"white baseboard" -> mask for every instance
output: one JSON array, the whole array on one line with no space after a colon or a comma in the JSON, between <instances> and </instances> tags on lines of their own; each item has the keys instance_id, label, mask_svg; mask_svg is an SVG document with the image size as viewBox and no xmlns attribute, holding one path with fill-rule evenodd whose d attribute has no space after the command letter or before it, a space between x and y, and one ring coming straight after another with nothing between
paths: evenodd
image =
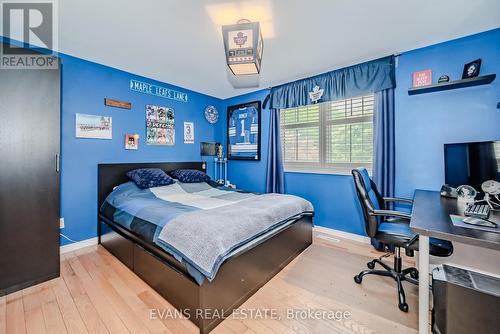
<instances>
[{"instance_id":1,"label":"white baseboard","mask_svg":"<svg viewBox=\"0 0 500 334\"><path fill-rule=\"evenodd\" d=\"M320 226L314 226L314 230L323 233L333 236L341 237L342 238L351 240L367 244L370 244L370 238L365 236L363 236L356 234L324 227Z\"/></svg>"},{"instance_id":2,"label":"white baseboard","mask_svg":"<svg viewBox=\"0 0 500 334\"><path fill-rule=\"evenodd\" d=\"M93 237L95 238L92 238L77 242L66 245L60 247L60 253L63 254L65 253L74 251L82 248L90 246L97 245L98 241L98 237Z\"/></svg>"},{"instance_id":3,"label":"white baseboard","mask_svg":"<svg viewBox=\"0 0 500 334\"><path fill-rule=\"evenodd\" d=\"M315 226L314 229L319 232L333 236L341 237L342 238L359 242L367 244L370 244L370 238L365 236L358 235L353 233L346 232L325 227L319 226ZM60 247L60 253L62 254L80 249L86 247L90 246L97 245L98 241L98 237L94 237L89 239L65 245Z\"/></svg>"}]
</instances>

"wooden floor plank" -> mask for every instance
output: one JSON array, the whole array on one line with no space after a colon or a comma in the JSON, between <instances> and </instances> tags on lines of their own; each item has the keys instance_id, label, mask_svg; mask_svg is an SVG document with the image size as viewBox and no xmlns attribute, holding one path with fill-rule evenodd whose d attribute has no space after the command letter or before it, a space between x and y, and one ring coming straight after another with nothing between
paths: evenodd
<instances>
[{"instance_id":1,"label":"wooden floor plank","mask_svg":"<svg viewBox=\"0 0 500 334\"><path fill-rule=\"evenodd\" d=\"M45 322L43 313L42 308L42 304L40 298L41 285L37 285L23 290L22 292L23 296L23 303L26 328L26 332L29 334L41 334L46 333Z\"/></svg>"},{"instance_id":2,"label":"wooden floor plank","mask_svg":"<svg viewBox=\"0 0 500 334\"><path fill-rule=\"evenodd\" d=\"M132 286L127 285L126 276L119 276L109 263L105 260L101 254L95 252L87 257L93 262L97 270L102 273L105 278L123 299L137 314L144 325L152 334L173 334L159 319L151 319L150 313L151 315L150 309L137 295L149 287L143 286L138 290L134 290Z\"/></svg>"},{"instance_id":3,"label":"wooden floor plank","mask_svg":"<svg viewBox=\"0 0 500 334\"><path fill-rule=\"evenodd\" d=\"M82 285L76 276L70 265L68 260L64 258L61 263L61 274L68 289L73 299L87 330L91 334L109 334L108 329L96 310Z\"/></svg>"},{"instance_id":4,"label":"wooden floor plank","mask_svg":"<svg viewBox=\"0 0 500 334\"><path fill-rule=\"evenodd\" d=\"M98 289L87 272L81 264L78 258L75 254L68 253L66 256L71 268L74 272L77 279L81 284L96 310L108 329L110 333L115 334L130 333L114 309L104 295Z\"/></svg>"},{"instance_id":5,"label":"wooden floor plank","mask_svg":"<svg viewBox=\"0 0 500 334\"><path fill-rule=\"evenodd\" d=\"M24 314L24 308L22 298L22 291L18 291L6 296L6 334L26 334L26 328Z\"/></svg>"},{"instance_id":6,"label":"wooden floor plank","mask_svg":"<svg viewBox=\"0 0 500 334\"><path fill-rule=\"evenodd\" d=\"M61 311L62 316L67 329L70 334L87 334L88 332L83 320L80 315L73 299L66 285L64 280L60 277L52 281L52 289L55 295L58 304Z\"/></svg>"},{"instance_id":7,"label":"wooden floor plank","mask_svg":"<svg viewBox=\"0 0 500 334\"><path fill-rule=\"evenodd\" d=\"M62 315L54 293L51 288L52 282L49 281L41 284L40 297L47 333L54 334L64 334L68 332L64 323Z\"/></svg>"},{"instance_id":8,"label":"wooden floor plank","mask_svg":"<svg viewBox=\"0 0 500 334\"><path fill-rule=\"evenodd\" d=\"M6 334L6 297L4 296L0 296L0 334Z\"/></svg>"},{"instance_id":9,"label":"wooden floor plank","mask_svg":"<svg viewBox=\"0 0 500 334\"><path fill-rule=\"evenodd\" d=\"M174 310L174 307L170 304L136 275L103 248L99 247L96 251L126 283L130 287L131 287L141 301L146 305L148 309L157 309ZM187 333L185 334L194 333L192 334L198 333L198 328L190 321L186 319L161 319L161 321L172 333Z\"/></svg>"},{"instance_id":10,"label":"wooden floor plank","mask_svg":"<svg viewBox=\"0 0 500 334\"><path fill-rule=\"evenodd\" d=\"M199 333L198 328L187 319L165 318L160 319L166 327L173 333L178 333L195 334ZM138 295L141 300L150 308L152 309L169 310L170 314L175 314L175 309L172 305L163 302L163 298L156 296L153 292L149 290L145 290Z\"/></svg>"},{"instance_id":11,"label":"wooden floor plank","mask_svg":"<svg viewBox=\"0 0 500 334\"><path fill-rule=\"evenodd\" d=\"M145 327L132 308L124 301L123 296L118 293L113 285L106 279L102 273L93 262L89 256L95 256L95 254L84 254L78 257L80 262L86 270L99 290L108 300L130 333L134 334L138 334L142 333L146 334L150 331Z\"/></svg>"},{"instance_id":12,"label":"wooden floor plank","mask_svg":"<svg viewBox=\"0 0 500 334\"><path fill-rule=\"evenodd\" d=\"M215 334L239 334L244 333L250 329L241 322L241 321L233 319L227 319L214 329L212 333Z\"/></svg>"}]
</instances>

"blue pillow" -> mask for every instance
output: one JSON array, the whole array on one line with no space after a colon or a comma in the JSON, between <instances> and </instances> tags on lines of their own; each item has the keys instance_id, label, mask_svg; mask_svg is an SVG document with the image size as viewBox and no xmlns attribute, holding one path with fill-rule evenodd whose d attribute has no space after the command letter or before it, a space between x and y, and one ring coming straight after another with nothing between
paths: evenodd
<instances>
[{"instance_id":1,"label":"blue pillow","mask_svg":"<svg viewBox=\"0 0 500 334\"><path fill-rule=\"evenodd\" d=\"M209 180L210 180L210 178L207 174L202 171L190 169L178 169L171 172L170 173L171 176L175 178L184 183L196 183L205 182Z\"/></svg>"},{"instance_id":2,"label":"blue pillow","mask_svg":"<svg viewBox=\"0 0 500 334\"><path fill-rule=\"evenodd\" d=\"M175 183L175 181L162 170L158 168L144 168L142 169L137 169L129 171L126 175L141 189L144 189L168 185Z\"/></svg>"}]
</instances>

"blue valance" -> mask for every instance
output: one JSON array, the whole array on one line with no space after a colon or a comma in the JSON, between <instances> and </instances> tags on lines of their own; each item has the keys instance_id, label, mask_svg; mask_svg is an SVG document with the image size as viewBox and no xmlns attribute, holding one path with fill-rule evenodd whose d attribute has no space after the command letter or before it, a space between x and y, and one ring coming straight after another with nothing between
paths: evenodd
<instances>
[{"instance_id":1,"label":"blue valance","mask_svg":"<svg viewBox=\"0 0 500 334\"><path fill-rule=\"evenodd\" d=\"M395 87L395 64L394 56L390 56L344 68L325 73L278 86L271 89L270 98L270 107L276 109L282 109L306 105L314 103L334 100L364 95ZM318 101L313 101L309 93L314 91L315 86L319 86L315 91L320 93L315 97L322 96ZM323 90L322 95L319 90Z\"/></svg>"}]
</instances>

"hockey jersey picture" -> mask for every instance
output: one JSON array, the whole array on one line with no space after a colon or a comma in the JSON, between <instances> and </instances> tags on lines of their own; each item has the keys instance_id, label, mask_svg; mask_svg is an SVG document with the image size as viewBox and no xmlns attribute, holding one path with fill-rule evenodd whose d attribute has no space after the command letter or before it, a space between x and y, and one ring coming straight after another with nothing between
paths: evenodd
<instances>
[{"instance_id":1,"label":"hockey jersey picture","mask_svg":"<svg viewBox=\"0 0 500 334\"><path fill-rule=\"evenodd\" d=\"M260 107L260 103L250 103L245 106L241 106L234 108L229 107L228 116L228 144L229 148L228 155L229 158L239 159L258 160L260 159L259 154L259 137Z\"/></svg>"}]
</instances>

